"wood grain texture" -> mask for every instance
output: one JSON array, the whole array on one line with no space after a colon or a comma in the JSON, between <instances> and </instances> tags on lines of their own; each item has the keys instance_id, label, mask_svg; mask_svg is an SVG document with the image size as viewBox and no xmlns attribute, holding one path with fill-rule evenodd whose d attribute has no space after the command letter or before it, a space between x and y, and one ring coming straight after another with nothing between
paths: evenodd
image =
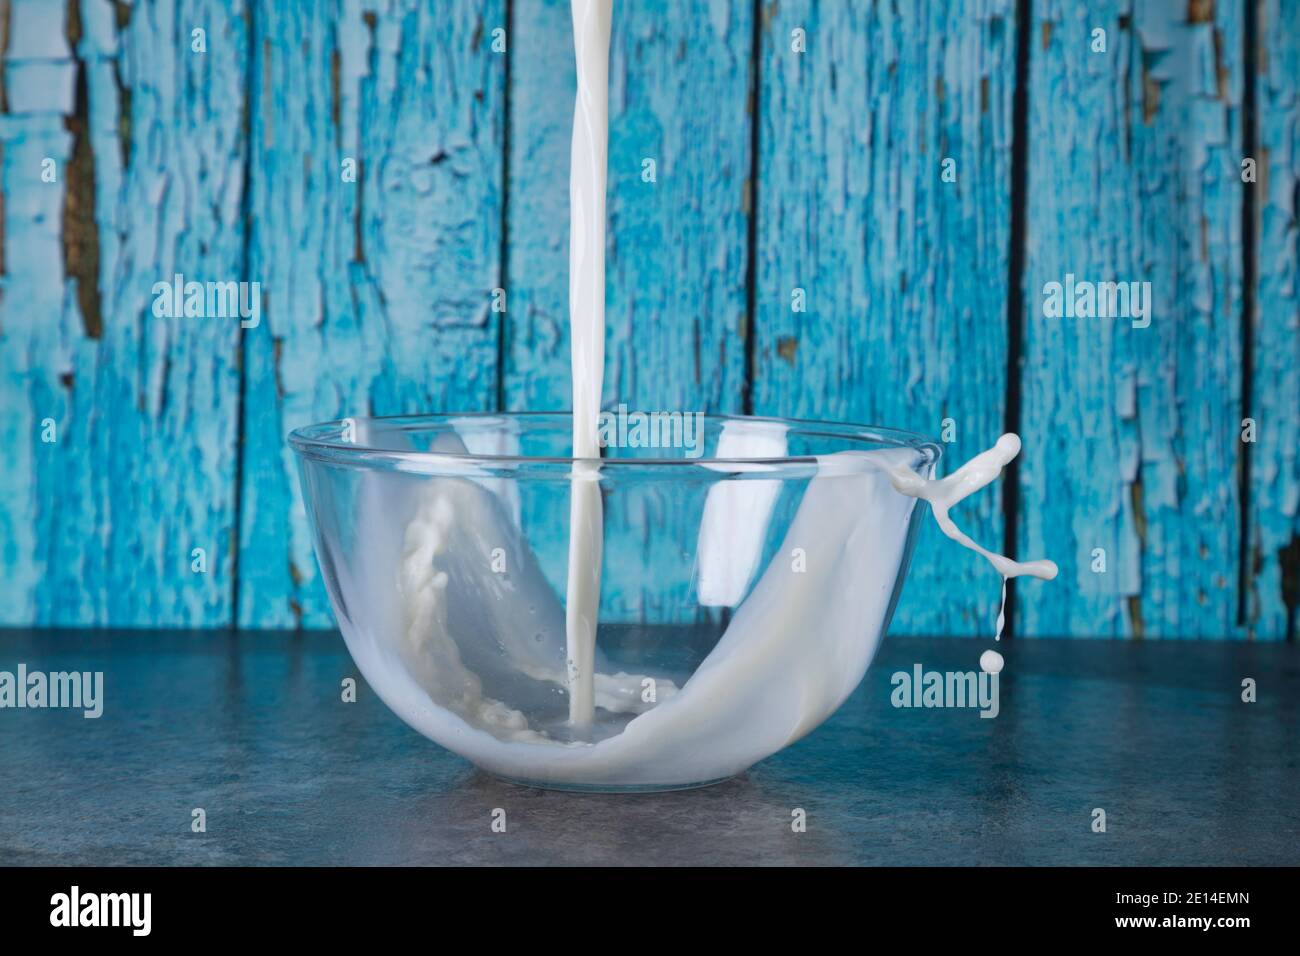
<instances>
[{"instance_id":1,"label":"wood grain texture","mask_svg":"<svg viewBox=\"0 0 1300 956\"><path fill-rule=\"evenodd\" d=\"M1284 0L1268 0L1259 4L1259 42L1257 84L1258 121L1257 182L1251 187L1257 196L1255 346L1250 413L1258 422L1258 441L1251 449L1251 550L1248 568L1251 574L1247 608L1250 627L1258 637L1295 636L1300 598L1300 457L1300 254L1297 247L1297 218L1300 214L1300 5Z\"/></svg>"},{"instance_id":2,"label":"wood grain texture","mask_svg":"<svg viewBox=\"0 0 1300 956\"><path fill-rule=\"evenodd\" d=\"M1241 181L1242 15L1240 5L1042 0L1034 3L1031 42L1023 429L1026 449L1021 474L1021 553L1051 555L1062 567L1057 586L1023 590L1020 619L1027 634L1220 638L1237 634L1241 372ZM1153 304L1150 327L1137 329L1127 320L1045 317L1043 287L1068 275L1093 281L1151 281ZM1090 51L1093 29L1106 30L1107 52ZM1106 573L1091 571L1093 549L1106 550Z\"/></svg>"},{"instance_id":3,"label":"wood grain texture","mask_svg":"<svg viewBox=\"0 0 1300 956\"><path fill-rule=\"evenodd\" d=\"M945 418L954 419L956 440L944 446L949 468L991 445L1002 430L1007 376L1006 289L1009 250L1011 133L1016 45L1014 2L840 4L802 0L769 5L763 25L754 396L755 413L855 421L910 429L938 438ZM896 633L993 634L1000 584L997 574L945 541L927 519L892 630ZM959 518L972 537L996 548L1002 540L1001 492L993 487L964 506ZM942 181L943 159L955 159L956 182ZM805 31L807 53L794 52L795 29ZM794 311L794 290L806 293L806 312Z\"/></svg>"},{"instance_id":4,"label":"wood grain texture","mask_svg":"<svg viewBox=\"0 0 1300 956\"><path fill-rule=\"evenodd\" d=\"M49 0L12 0L7 6L4 115L4 286L0 312L0 386L5 446L14 461L0 472L0 622L19 624L217 625L229 622L234 558L235 454L238 426L237 320L154 317L152 286L180 272L197 281L237 280L242 265L244 140L241 133L246 37L242 0L197 0L129 5L86 0L73 7ZM206 31L206 54L190 50L193 29ZM207 573L193 573L191 553L205 550ZM43 158L56 162L57 181L41 180ZM45 418L57 425L57 442L40 440Z\"/></svg>"},{"instance_id":5,"label":"wood grain texture","mask_svg":"<svg viewBox=\"0 0 1300 956\"><path fill-rule=\"evenodd\" d=\"M750 117L748 109L753 4L747 0L615 3L611 42L605 408L739 412L744 388ZM572 408L568 328L568 173L575 82L568 0L516 2L512 43L509 229L509 304L505 346L504 403L511 410L551 410ZM601 608L659 620L654 581L681 577L674 570L656 578L655 569L681 562L681 542L694 539L674 524L673 531L637 542L625 536L605 552L606 565L621 567L638 587L619 590L607 579ZM626 506L644 511L630 519L647 528L666 528L676 517L656 511L651 495L638 495ZM563 555L566 527L535 544L543 553ZM646 159L654 160L654 182L643 180ZM623 496L614 496L608 507L623 508Z\"/></svg>"},{"instance_id":6,"label":"wood grain texture","mask_svg":"<svg viewBox=\"0 0 1300 956\"><path fill-rule=\"evenodd\" d=\"M252 167L250 273L264 288L266 319L247 337L239 624L247 626L330 626L333 619L317 572L287 433L300 425L352 415L490 409L496 401L499 321L490 309L492 290L499 286L505 56L492 50L493 30L506 28L505 2L388 3L357 0L259 0L256 5L251 104ZM345 180L345 161L355 161L356 181Z\"/></svg>"}]
</instances>

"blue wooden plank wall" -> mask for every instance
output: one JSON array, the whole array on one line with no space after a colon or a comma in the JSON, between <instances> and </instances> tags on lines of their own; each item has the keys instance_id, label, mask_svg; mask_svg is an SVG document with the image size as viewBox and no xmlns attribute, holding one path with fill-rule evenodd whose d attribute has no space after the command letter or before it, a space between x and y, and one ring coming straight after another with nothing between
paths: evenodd
<instances>
[{"instance_id":1,"label":"blue wooden plank wall","mask_svg":"<svg viewBox=\"0 0 1300 956\"><path fill-rule=\"evenodd\" d=\"M1053 550L1062 566L1063 587L1022 589L1021 622L1028 632L1166 637L1223 634L1236 630L1239 592L1242 382L1242 65L1244 4L1094 3L1083 9L1057 0L1035 0L1030 31L1028 198L1023 291L1026 301L1021 421L1029 441L1022 466L1020 542L1026 553ZM1153 318L1149 327L1095 319L1055 320L1042 316L1042 285L1072 274L1081 280L1151 281ZM1092 30L1106 30L1106 53L1091 53ZM1104 552L1106 572L1093 572L1093 551Z\"/></svg>"},{"instance_id":2,"label":"blue wooden plank wall","mask_svg":"<svg viewBox=\"0 0 1300 956\"><path fill-rule=\"evenodd\" d=\"M608 403L870 421L944 435L950 465L985 447L1008 426L1025 436L1025 454L1006 485L965 506L961 519L979 540L1060 562L1059 582L1019 584L1011 623L1017 635L1291 638L1300 601L1300 309L1297 210L1300 175L1300 3L1295 0L929 0L617 0L611 67ZM0 0L0 625L330 626L285 435L299 424L351 414L568 407L567 173L574 70L567 0ZM925 529L894 630L988 636L997 607L998 579ZM179 273L194 281L259 281L260 322L155 317L153 284ZM1047 315L1044 286L1077 280L1151 282L1150 323Z\"/></svg>"}]
</instances>

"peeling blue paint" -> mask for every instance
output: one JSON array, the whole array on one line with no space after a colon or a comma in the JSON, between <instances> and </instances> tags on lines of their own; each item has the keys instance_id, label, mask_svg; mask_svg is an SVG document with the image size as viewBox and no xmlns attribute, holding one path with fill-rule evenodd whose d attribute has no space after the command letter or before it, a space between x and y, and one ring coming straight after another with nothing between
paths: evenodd
<instances>
[{"instance_id":1,"label":"peeling blue paint","mask_svg":"<svg viewBox=\"0 0 1300 956\"><path fill-rule=\"evenodd\" d=\"M1216 4L1213 21L1189 22L1186 5L1151 2L1078 3L1047 0L1032 5L1027 238L1023 293L1025 297L1021 551L1052 554L1062 568L1059 585L1021 589L1021 633L1164 637L1237 636L1241 379L1241 120L1243 24L1240 4ZM1150 327L1099 318L1049 318L1044 315L1043 285L1071 275L1090 280L1151 281L1154 301ZM1096 28L1106 32L1106 52L1091 49ZM1092 570L1097 551L1104 551L1105 573Z\"/></svg>"}]
</instances>

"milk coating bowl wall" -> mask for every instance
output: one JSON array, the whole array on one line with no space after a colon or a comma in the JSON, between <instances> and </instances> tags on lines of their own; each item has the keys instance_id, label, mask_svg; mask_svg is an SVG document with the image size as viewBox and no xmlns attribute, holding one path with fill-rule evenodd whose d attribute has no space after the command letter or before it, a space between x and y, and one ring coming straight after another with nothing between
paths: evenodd
<instances>
[{"instance_id":1,"label":"milk coating bowl wall","mask_svg":"<svg viewBox=\"0 0 1300 956\"><path fill-rule=\"evenodd\" d=\"M594 468L565 457L573 429L569 415L523 414L360 419L313 426L291 434L320 565L340 628L362 676L391 709L421 733L494 775L556 788L637 790L693 786L732 776L810 732L836 709L861 680L894 612L923 505L894 489L890 472L932 476L940 448L922 437L886 429L754 418L703 417L694 436L678 422L655 429L609 429L618 442ZM565 607L571 493L579 480L598 484L604 519L596 658L589 673L575 673L566 650ZM568 700L582 683L595 704L590 725L574 726Z\"/></svg>"}]
</instances>

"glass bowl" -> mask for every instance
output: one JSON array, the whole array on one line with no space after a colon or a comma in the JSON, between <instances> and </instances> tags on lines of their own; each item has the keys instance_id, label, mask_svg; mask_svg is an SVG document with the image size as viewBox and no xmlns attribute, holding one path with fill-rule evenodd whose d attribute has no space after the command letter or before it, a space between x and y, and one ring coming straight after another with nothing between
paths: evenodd
<instances>
[{"instance_id":1,"label":"glass bowl","mask_svg":"<svg viewBox=\"0 0 1300 956\"><path fill-rule=\"evenodd\" d=\"M420 733L492 774L529 785L580 790L657 790L703 785L730 777L804 736L835 711L861 680L888 626L902 586L924 504L894 491L887 471L905 468L931 478L941 452L938 444L912 433L866 426L687 413L654 417L620 409L602 417L602 459L572 459L570 414L490 414L351 419L300 428L291 434L319 563L340 629L363 677L392 710ZM566 631L571 505L577 495L597 514L595 541L603 543L594 654L588 667ZM583 718L574 715L584 697L592 701Z\"/></svg>"}]
</instances>

